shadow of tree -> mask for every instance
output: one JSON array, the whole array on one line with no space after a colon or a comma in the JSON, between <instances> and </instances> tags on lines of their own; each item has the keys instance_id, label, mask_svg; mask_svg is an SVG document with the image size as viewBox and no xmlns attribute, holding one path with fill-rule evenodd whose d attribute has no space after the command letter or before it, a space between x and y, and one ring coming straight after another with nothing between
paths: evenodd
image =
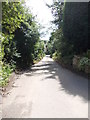
<instances>
[{"instance_id":1,"label":"shadow of tree","mask_svg":"<svg viewBox=\"0 0 90 120\"><path fill-rule=\"evenodd\" d=\"M39 74L40 76L41 72L39 73L36 72L38 71L42 71L44 75L45 73L46 75L47 76L43 79L41 80L53 80L51 79L57 80L56 77L58 77L59 83L62 87L62 91L63 90L68 94L75 96L77 96L77 95L83 98L83 100L87 102L88 100L88 79L85 78L76 74L65 68L64 68L57 63L53 61L43 61L42 63L38 65L39 64L34 65L31 70L31 74L29 70L26 74L28 76L32 75L30 76L34 76L36 74ZM59 90L61 90L60 87ZM34 74L32 74L33 72Z\"/></svg>"}]
</instances>

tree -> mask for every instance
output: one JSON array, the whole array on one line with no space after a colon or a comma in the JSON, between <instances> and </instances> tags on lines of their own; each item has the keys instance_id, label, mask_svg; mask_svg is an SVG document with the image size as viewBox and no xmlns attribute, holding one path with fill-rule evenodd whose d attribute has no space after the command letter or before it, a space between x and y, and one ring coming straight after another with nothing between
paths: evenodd
<instances>
[{"instance_id":1,"label":"tree","mask_svg":"<svg viewBox=\"0 0 90 120\"><path fill-rule=\"evenodd\" d=\"M17 52L20 53L20 57L16 59L17 63L18 66L23 68L23 67L25 68L30 66L31 63L32 65L33 61L34 47L37 42L39 39L39 35L38 30L35 26L35 24L33 20L31 23L27 22L24 22L22 23L20 28L16 29L15 34L14 40L16 44ZM30 18L29 19L30 21Z\"/></svg>"},{"instance_id":2,"label":"tree","mask_svg":"<svg viewBox=\"0 0 90 120\"><path fill-rule=\"evenodd\" d=\"M51 7L51 9L54 19L55 20L51 22L54 23L59 29L62 25L63 19L63 12L64 2L62 2L59 0L53 0L53 4L50 6L48 5L50 9Z\"/></svg>"},{"instance_id":3,"label":"tree","mask_svg":"<svg viewBox=\"0 0 90 120\"><path fill-rule=\"evenodd\" d=\"M63 61L70 63L72 63L72 59L75 54L82 54L88 50L89 49L88 44L88 4L87 2L83 3L79 2L75 3L76 2L64 2L64 4L62 3L58 0L54 0L53 5L51 5L52 13L54 17L54 21L53 22L56 26L56 30L54 30L54 36L53 33L51 34L50 41L50 43L52 38L53 44L54 42L53 47L55 47L55 50L57 54L55 54L59 60L63 59Z\"/></svg>"},{"instance_id":4,"label":"tree","mask_svg":"<svg viewBox=\"0 0 90 120\"><path fill-rule=\"evenodd\" d=\"M87 51L88 47L88 3L86 2L84 3L80 2L74 3L76 2L67 2L65 3L64 12L63 27L63 33L65 38L65 42L68 43L73 46L73 50L75 54L80 54Z\"/></svg>"},{"instance_id":5,"label":"tree","mask_svg":"<svg viewBox=\"0 0 90 120\"><path fill-rule=\"evenodd\" d=\"M20 2L3 2L2 5L2 33L0 33L0 37L2 44L0 47L0 65L2 65L2 71L0 68L0 73L1 79L4 81L0 81L0 86L4 85L7 83L9 75L10 75L13 70L15 70L15 68L16 66L20 68L24 68L31 67L29 66L33 63L34 59L40 58L43 54L43 45L40 41L39 27L38 27L37 23L34 18L30 11L26 8L25 7L24 3ZM35 56L36 52L36 50L38 50L37 57ZM35 46L38 44L39 44L37 47ZM40 46L42 48L39 50ZM2 55L1 53L2 51Z\"/></svg>"},{"instance_id":6,"label":"tree","mask_svg":"<svg viewBox=\"0 0 90 120\"><path fill-rule=\"evenodd\" d=\"M4 34L2 34L4 38L4 41L2 43L4 47L4 54L3 61L7 63L13 64L14 62L13 60L16 55L17 57L17 52L15 44L13 41L14 33L18 26L19 28L22 20L23 21L25 16L24 15L24 10L20 2L3 2L2 5L2 33Z\"/></svg>"}]
</instances>

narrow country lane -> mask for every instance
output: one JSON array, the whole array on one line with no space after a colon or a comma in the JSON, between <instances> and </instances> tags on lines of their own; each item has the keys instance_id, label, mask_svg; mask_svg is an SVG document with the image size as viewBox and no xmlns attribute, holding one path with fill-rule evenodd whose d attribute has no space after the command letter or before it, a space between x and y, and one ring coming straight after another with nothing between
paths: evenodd
<instances>
[{"instance_id":1,"label":"narrow country lane","mask_svg":"<svg viewBox=\"0 0 90 120\"><path fill-rule=\"evenodd\" d=\"M20 75L19 74L19 78L15 80L14 87L10 90L10 94L9 94L5 97L3 97L3 108L2 112L3 118L88 118L88 80L80 76L79 76L64 68L63 68L55 62L48 56L47 56L43 58L43 60L39 62L40 63L34 65L30 71L27 71Z\"/></svg>"}]
</instances>

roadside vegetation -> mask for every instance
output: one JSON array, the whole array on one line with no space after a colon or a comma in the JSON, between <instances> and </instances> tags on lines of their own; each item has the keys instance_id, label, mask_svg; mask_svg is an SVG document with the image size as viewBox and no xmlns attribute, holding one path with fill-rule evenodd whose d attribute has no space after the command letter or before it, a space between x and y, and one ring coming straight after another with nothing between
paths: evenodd
<instances>
[{"instance_id":1,"label":"roadside vegetation","mask_svg":"<svg viewBox=\"0 0 90 120\"><path fill-rule=\"evenodd\" d=\"M48 49L50 56L64 66L71 67L77 70L82 71L88 74L90 74L90 48L88 34L89 36L89 27L88 20L89 16L88 11L90 11L89 8L89 3L87 2L84 3L80 2L67 2L67 0L63 3L62 1L62 4L59 0L55 0L51 6L48 5L48 7L52 10L53 18L54 16L54 21L52 22L56 27L51 34L51 36L49 42L47 43Z\"/></svg>"},{"instance_id":2,"label":"roadside vegetation","mask_svg":"<svg viewBox=\"0 0 90 120\"><path fill-rule=\"evenodd\" d=\"M0 72L0 86L6 86L8 81L8 79L12 72L16 70L16 69L20 69L21 70L29 68L31 65L37 61L39 61L44 55L44 42L40 40L39 27L36 21L35 22L35 18L32 14L31 11L26 8L24 3L22 2L3 2L2 5L2 33L0 33L0 43L1 41L0 50L0 67L1 65Z\"/></svg>"},{"instance_id":3,"label":"roadside vegetation","mask_svg":"<svg viewBox=\"0 0 90 120\"><path fill-rule=\"evenodd\" d=\"M9 76L11 75L13 71L26 69L30 67L30 66L43 58L44 54L44 48L46 43L45 42L40 40L40 27L36 21L35 22L35 18L29 9L25 7L25 3L23 2L3 2L2 5L2 33L0 33L0 82L0 86L6 86L8 81ZM66 2L60 2L60 0L53 0L53 4L51 6L47 5L51 10L53 15L54 19L52 22L56 27L51 34L51 36L48 42L47 41L46 50L47 48L46 54L50 54L50 56L61 64L65 66L69 66L77 70L82 71L88 74L90 74L90 47L88 39L89 35L89 26L90 28L88 21L89 16L88 12L90 8L89 7L88 3L84 2L85 3L77 2Z\"/></svg>"}]
</instances>

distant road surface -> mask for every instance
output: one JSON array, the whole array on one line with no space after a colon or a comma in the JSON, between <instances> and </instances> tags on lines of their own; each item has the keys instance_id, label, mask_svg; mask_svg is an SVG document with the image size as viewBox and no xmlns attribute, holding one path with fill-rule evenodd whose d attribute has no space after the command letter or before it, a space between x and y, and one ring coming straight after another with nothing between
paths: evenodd
<instances>
[{"instance_id":1,"label":"distant road surface","mask_svg":"<svg viewBox=\"0 0 90 120\"><path fill-rule=\"evenodd\" d=\"M63 68L55 62L48 56L45 56L38 64L32 65L34 66L30 69L32 70L27 71L20 75L19 74L19 78L15 80L14 87L13 86L11 90L10 88L9 94L7 96L3 97L3 107L2 114L3 118L88 118L88 80L64 68Z\"/></svg>"}]
</instances>

